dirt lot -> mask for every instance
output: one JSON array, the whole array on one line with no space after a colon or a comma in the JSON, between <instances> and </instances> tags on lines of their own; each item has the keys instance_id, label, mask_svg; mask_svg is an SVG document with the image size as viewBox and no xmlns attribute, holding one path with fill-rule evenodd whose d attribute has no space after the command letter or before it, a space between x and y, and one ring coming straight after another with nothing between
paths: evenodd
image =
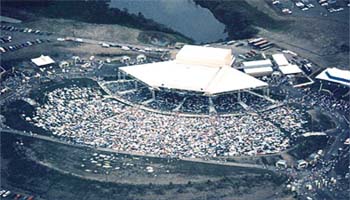
<instances>
[{"instance_id":1,"label":"dirt lot","mask_svg":"<svg viewBox=\"0 0 350 200\"><path fill-rule=\"evenodd\" d=\"M284 15L280 13L281 12L271 5L271 1L267 0L263 1L255 0L245 0L249 3L256 6L260 10L277 20L282 20L289 24L285 30L279 31L268 30L260 28L260 35L269 39L282 47L293 50L303 56L312 60L322 67L331 67L335 66L343 68L349 68L349 52L341 49L341 45L349 45L349 10L347 7L343 12L333 13L327 13L326 9L322 7L315 1L311 1L316 7L304 12L299 9L294 7L290 0L284 0L280 1L288 7L289 5L294 13L291 15Z\"/></svg>"},{"instance_id":2,"label":"dirt lot","mask_svg":"<svg viewBox=\"0 0 350 200\"><path fill-rule=\"evenodd\" d=\"M104 40L108 41L115 42L121 41L125 43L137 43L139 42L137 38L141 31L139 30L118 25L108 25L92 24L70 20L62 19L57 19L39 18L38 20L26 22L22 24L23 26L30 27L41 30L44 30L55 33L55 35L66 37L65 36L79 37L93 39Z\"/></svg>"}]
</instances>

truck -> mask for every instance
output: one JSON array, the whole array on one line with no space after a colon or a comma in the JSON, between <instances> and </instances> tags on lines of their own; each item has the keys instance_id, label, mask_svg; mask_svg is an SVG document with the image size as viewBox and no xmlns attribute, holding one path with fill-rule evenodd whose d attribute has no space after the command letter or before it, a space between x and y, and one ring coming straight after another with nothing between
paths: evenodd
<instances>
[{"instance_id":1,"label":"truck","mask_svg":"<svg viewBox=\"0 0 350 200\"><path fill-rule=\"evenodd\" d=\"M6 192L1 196L5 198L11 194L11 191L8 191Z\"/></svg>"},{"instance_id":2,"label":"truck","mask_svg":"<svg viewBox=\"0 0 350 200\"><path fill-rule=\"evenodd\" d=\"M78 42L83 42L83 39L79 38L76 38L75 41Z\"/></svg>"},{"instance_id":3,"label":"truck","mask_svg":"<svg viewBox=\"0 0 350 200\"><path fill-rule=\"evenodd\" d=\"M105 48L109 48L110 46L110 44L106 43L102 43L101 46Z\"/></svg>"}]
</instances>

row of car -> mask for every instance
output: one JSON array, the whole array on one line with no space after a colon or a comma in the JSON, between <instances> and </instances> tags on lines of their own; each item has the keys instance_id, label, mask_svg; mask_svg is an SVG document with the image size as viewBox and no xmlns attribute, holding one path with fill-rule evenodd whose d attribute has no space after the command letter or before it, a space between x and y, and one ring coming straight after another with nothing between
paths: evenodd
<instances>
[{"instance_id":1,"label":"row of car","mask_svg":"<svg viewBox=\"0 0 350 200\"><path fill-rule=\"evenodd\" d=\"M253 57L257 56L258 54L256 51L252 50L248 52L247 52L244 54L239 54L239 58L244 59L242 60L246 60Z\"/></svg>"},{"instance_id":2,"label":"row of car","mask_svg":"<svg viewBox=\"0 0 350 200\"><path fill-rule=\"evenodd\" d=\"M272 4L278 8L283 14L292 14L292 11L288 8L284 7L279 0L273 0L272 3Z\"/></svg>"},{"instance_id":3,"label":"row of car","mask_svg":"<svg viewBox=\"0 0 350 200\"><path fill-rule=\"evenodd\" d=\"M39 30L27 28L20 28L8 25L0 25L0 29L6 31L16 31L26 33L31 33L41 35L50 35L53 33L49 32L44 32Z\"/></svg>"},{"instance_id":4,"label":"row of car","mask_svg":"<svg viewBox=\"0 0 350 200\"><path fill-rule=\"evenodd\" d=\"M337 0L318 0L317 2L323 7L327 9L330 13L335 12L339 12L344 10L344 8L338 5L341 5L337 3ZM315 5L308 0L291 0L295 5L295 6L303 11L306 11L310 9L315 7ZM292 10L291 9L284 6L280 0L271 0L272 4L283 13L286 14L292 14ZM350 3L348 3L348 6L350 6Z\"/></svg>"},{"instance_id":5,"label":"row of car","mask_svg":"<svg viewBox=\"0 0 350 200\"><path fill-rule=\"evenodd\" d=\"M303 11L305 11L311 8L314 8L315 7L314 4L310 3L309 0L303 0L295 2L295 5Z\"/></svg>"},{"instance_id":6,"label":"row of car","mask_svg":"<svg viewBox=\"0 0 350 200\"><path fill-rule=\"evenodd\" d=\"M326 8L330 13L335 12L339 12L344 10L344 8L338 6L337 4L337 0L319 0L318 3L322 6Z\"/></svg>"},{"instance_id":7,"label":"row of car","mask_svg":"<svg viewBox=\"0 0 350 200\"><path fill-rule=\"evenodd\" d=\"M21 200L34 200L34 196L30 196L18 194L13 193L9 190L0 190L0 197L1 197L0 199L6 199L4 198L8 199Z\"/></svg>"},{"instance_id":8,"label":"row of car","mask_svg":"<svg viewBox=\"0 0 350 200\"><path fill-rule=\"evenodd\" d=\"M22 42L24 43L10 45L6 47L0 47L0 53L2 54L8 52L8 51L12 51L19 50L19 49L31 46L39 44L46 42L50 42L50 40L48 39L35 39L37 40Z\"/></svg>"},{"instance_id":9,"label":"row of car","mask_svg":"<svg viewBox=\"0 0 350 200\"><path fill-rule=\"evenodd\" d=\"M12 37L10 36L2 36L0 39L0 43L3 44L4 43L8 43L12 41Z\"/></svg>"},{"instance_id":10,"label":"row of car","mask_svg":"<svg viewBox=\"0 0 350 200\"><path fill-rule=\"evenodd\" d=\"M156 49L152 48L145 47L147 48L141 48L129 45L125 46L119 44L113 43L100 42L99 44L103 47L105 48L114 47L119 48L126 51L136 51L144 53L147 52L162 52L167 51L159 48Z\"/></svg>"}]
</instances>

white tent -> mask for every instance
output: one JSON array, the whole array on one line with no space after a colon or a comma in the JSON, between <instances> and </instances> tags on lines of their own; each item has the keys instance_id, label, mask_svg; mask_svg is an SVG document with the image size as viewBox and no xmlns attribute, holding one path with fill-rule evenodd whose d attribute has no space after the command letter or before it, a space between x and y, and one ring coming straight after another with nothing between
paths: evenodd
<instances>
[{"instance_id":1,"label":"white tent","mask_svg":"<svg viewBox=\"0 0 350 200\"><path fill-rule=\"evenodd\" d=\"M133 77L155 88L164 88L186 90L206 93L207 94L212 94L261 87L267 87L266 83L248 75L238 70L228 67L218 67L216 68L198 65L189 65L176 63L175 61L168 61L166 62L152 63L141 65L136 65L124 67L121 67L120 70Z\"/></svg>"},{"instance_id":2,"label":"white tent","mask_svg":"<svg viewBox=\"0 0 350 200\"><path fill-rule=\"evenodd\" d=\"M245 73L246 73L252 76L258 77L263 76L270 75L273 71L272 67L256 67L254 68L247 68L243 69Z\"/></svg>"},{"instance_id":3,"label":"white tent","mask_svg":"<svg viewBox=\"0 0 350 200\"><path fill-rule=\"evenodd\" d=\"M297 65L291 64L288 61L284 55L285 54L276 54L272 55L273 59L278 66L280 71L285 75L292 74L302 73L302 71Z\"/></svg>"},{"instance_id":4,"label":"white tent","mask_svg":"<svg viewBox=\"0 0 350 200\"><path fill-rule=\"evenodd\" d=\"M248 89L266 87L268 86L268 84L244 73L238 70L232 68L226 67L222 67L214 77L212 81L210 81L206 89L206 93L209 94L214 94L226 92L243 90Z\"/></svg>"},{"instance_id":5,"label":"white tent","mask_svg":"<svg viewBox=\"0 0 350 200\"><path fill-rule=\"evenodd\" d=\"M227 64L231 64L233 57L231 53L231 50L208 47L186 45L178 54L175 60L170 61L129 66L118 68L123 72L137 79L154 88L163 88L184 90L200 92L209 95L227 92L236 91L254 88L266 87L268 84L242 72L232 68Z\"/></svg>"},{"instance_id":6,"label":"white tent","mask_svg":"<svg viewBox=\"0 0 350 200\"><path fill-rule=\"evenodd\" d=\"M318 75L317 74L316 79L324 80L332 82L337 83L348 86L350 86L350 71L348 70L343 70L336 68L327 68Z\"/></svg>"},{"instance_id":7,"label":"white tent","mask_svg":"<svg viewBox=\"0 0 350 200\"><path fill-rule=\"evenodd\" d=\"M302 72L302 70L296 65L288 64L290 65L279 67L279 69L282 73L286 75L291 74L303 73Z\"/></svg>"},{"instance_id":8,"label":"white tent","mask_svg":"<svg viewBox=\"0 0 350 200\"><path fill-rule=\"evenodd\" d=\"M35 65L41 67L39 66L43 66L48 65L56 63L55 62L51 57L42 55L40 57L31 59L31 60Z\"/></svg>"},{"instance_id":9,"label":"white tent","mask_svg":"<svg viewBox=\"0 0 350 200\"><path fill-rule=\"evenodd\" d=\"M212 47L207 47L191 45L186 45L177 53L175 61L180 64L184 64L199 65L211 67L226 66L231 66L232 63L234 59L234 57L232 54L231 49L216 48Z\"/></svg>"},{"instance_id":10,"label":"white tent","mask_svg":"<svg viewBox=\"0 0 350 200\"><path fill-rule=\"evenodd\" d=\"M244 68L250 68L265 67L272 67L272 63L271 60L267 59L266 60L262 60L250 61L244 62L242 63Z\"/></svg>"},{"instance_id":11,"label":"white tent","mask_svg":"<svg viewBox=\"0 0 350 200\"><path fill-rule=\"evenodd\" d=\"M285 54L276 54L272 55L272 57L273 59L279 67L285 66L289 65L289 63L285 56L283 55Z\"/></svg>"}]
</instances>

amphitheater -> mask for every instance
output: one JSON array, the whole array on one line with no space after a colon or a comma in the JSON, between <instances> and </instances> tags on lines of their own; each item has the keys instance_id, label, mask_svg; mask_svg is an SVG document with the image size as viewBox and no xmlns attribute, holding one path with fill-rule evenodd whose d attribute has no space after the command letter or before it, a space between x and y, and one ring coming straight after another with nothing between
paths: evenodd
<instances>
[{"instance_id":1,"label":"amphitheater","mask_svg":"<svg viewBox=\"0 0 350 200\"><path fill-rule=\"evenodd\" d=\"M269 85L265 82L242 72L232 67L234 60L231 50L192 46L185 46L173 61L127 66L118 69L118 79L113 81L97 81L99 87L80 87L74 84L68 87L58 88L45 94L46 103L37 107L34 117L27 119L33 124L50 132L55 136L76 143L113 149L117 151L135 153L144 155L210 159L216 157L245 156L278 153L288 149L299 136L308 131L308 121L305 110L270 98L269 93Z\"/></svg>"}]
</instances>

